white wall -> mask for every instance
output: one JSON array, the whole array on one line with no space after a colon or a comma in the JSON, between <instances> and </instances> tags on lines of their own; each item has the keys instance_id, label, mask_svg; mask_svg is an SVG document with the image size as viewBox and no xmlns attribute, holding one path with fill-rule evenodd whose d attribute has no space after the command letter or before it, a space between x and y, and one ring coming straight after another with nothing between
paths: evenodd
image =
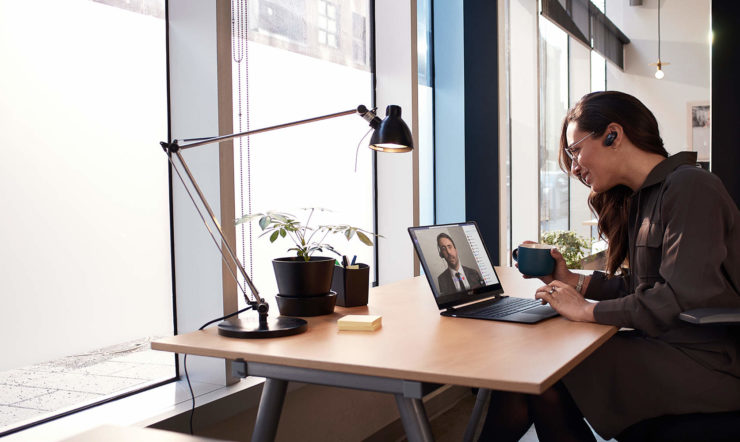
<instances>
[{"instance_id":1,"label":"white wall","mask_svg":"<svg viewBox=\"0 0 740 442\"><path fill-rule=\"evenodd\" d=\"M632 40L625 48L625 68L623 72L611 63L607 62L607 89L627 92L639 98L656 116L666 148L671 154L688 148L687 131L687 103L710 100L710 50L709 41L711 6L710 0L661 0L661 60L672 63L664 68L665 76L661 81L654 78L655 67L647 65L657 60L657 35L658 5L657 0L645 0L643 6L629 6L628 2L620 0L606 0L606 14Z\"/></svg>"},{"instance_id":2,"label":"white wall","mask_svg":"<svg viewBox=\"0 0 740 442\"><path fill-rule=\"evenodd\" d=\"M173 328L169 236L168 188L166 158L157 143L166 137L164 20L82 0L60 2L48 0L32 2L0 1L0 52L4 57L0 73L0 208L3 215L0 224L0 333L3 337L0 370L36 363L152 335L170 334Z\"/></svg>"}]
</instances>

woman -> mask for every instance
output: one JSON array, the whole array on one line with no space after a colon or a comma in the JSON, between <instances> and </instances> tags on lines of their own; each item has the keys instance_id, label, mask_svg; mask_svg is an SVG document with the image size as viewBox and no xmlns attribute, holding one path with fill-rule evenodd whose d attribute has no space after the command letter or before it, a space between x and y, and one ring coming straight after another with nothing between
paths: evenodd
<instances>
[{"instance_id":1,"label":"woman","mask_svg":"<svg viewBox=\"0 0 740 442\"><path fill-rule=\"evenodd\" d=\"M481 439L517 440L533 421L541 440L594 440L583 421L583 416L604 439L617 436L630 426L645 419L665 415L740 410L740 340L733 328L692 326L678 319L680 312L701 307L740 307L740 212L717 177L695 166L696 153L684 152L668 157L654 116L638 99L624 93L611 91L587 94L567 113L561 130L560 166L592 189L589 204L599 220L599 233L608 240L606 273L596 272L587 277L569 271L561 254L553 249L556 268L535 295L570 320L613 325L624 328L563 378L562 382L538 397L497 392L493 397Z\"/></svg>"}]
</instances>

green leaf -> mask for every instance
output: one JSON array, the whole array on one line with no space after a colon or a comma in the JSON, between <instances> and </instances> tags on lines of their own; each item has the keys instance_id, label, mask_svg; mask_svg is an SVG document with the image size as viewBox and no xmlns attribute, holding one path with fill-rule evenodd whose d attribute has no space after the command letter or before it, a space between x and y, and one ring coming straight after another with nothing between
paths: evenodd
<instances>
[{"instance_id":1,"label":"green leaf","mask_svg":"<svg viewBox=\"0 0 740 442\"><path fill-rule=\"evenodd\" d=\"M280 234L283 238L286 237L286 233L287 234L285 229L283 228L280 229Z\"/></svg>"},{"instance_id":2,"label":"green leaf","mask_svg":"<svg viewBox=\"0 0 740 442\"><path fill-rule=\"evenodd\" d=\"M271 220L270 216L263 216L259 221L259 225L263 231L264 231L271 221Z\"/></svg>"},{"instance_id":3,"label":"green leaf","mask_svg":"<svg viewBox=\"0 0 740 442\"><path fill-rule=\"evenodd\" d=\"M276 229L270 237L270 242L274 242L278 237L279 233L278 229L277 231Z\"/></svg>"},{"instance_id":4,"label":"green leaf","mask_svg":"<svg viewBox=\"0 0 740 442\"><path fill-rule=\"evenodd\" d=\"M362 232L360 231L356 231L358 237L362 243L368 246L372 246L373 244L372 240L366 235Z\"/></svg>"}]
</instances>

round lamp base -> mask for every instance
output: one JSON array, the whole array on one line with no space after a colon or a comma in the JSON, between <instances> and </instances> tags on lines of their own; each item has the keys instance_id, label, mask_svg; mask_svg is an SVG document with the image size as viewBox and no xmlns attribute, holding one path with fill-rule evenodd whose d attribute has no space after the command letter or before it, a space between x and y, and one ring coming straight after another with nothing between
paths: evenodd
<instances>
[{"instance_id":1,"label":"round lamp base","mask_svg":"<svg viewBox=\"0 0 740 442\"><path fill-rule=\"evenodd\" d=\"M307 322L301 318L282 317L269 318L262 324L255 316L247 319L238 319L234 318L223 321L218 326L218 331L219 335L237 338L254 339L280 337L298 334L307 331Z\"/></svg>"}]
</instances>

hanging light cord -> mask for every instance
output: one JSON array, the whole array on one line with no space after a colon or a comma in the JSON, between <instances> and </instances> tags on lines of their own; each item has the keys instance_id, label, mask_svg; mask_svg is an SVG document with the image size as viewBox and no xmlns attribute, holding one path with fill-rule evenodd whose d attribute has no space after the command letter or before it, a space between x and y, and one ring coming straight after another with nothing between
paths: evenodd
<instances>
[{"instance_id":1,"label":"hanging light cord","mask_svg":"<svg viewBox=\"0 0 740 442\"><path fill-rule=\"evenodd\" d=\"M658 61L660 64L661 60L661 28L660 21L661 23L660 16L660 8L661 10L660 4L660 0L658 0ZM662 66L657 67L660 69L661 67Z\"/></svg>"}]
</instances>

